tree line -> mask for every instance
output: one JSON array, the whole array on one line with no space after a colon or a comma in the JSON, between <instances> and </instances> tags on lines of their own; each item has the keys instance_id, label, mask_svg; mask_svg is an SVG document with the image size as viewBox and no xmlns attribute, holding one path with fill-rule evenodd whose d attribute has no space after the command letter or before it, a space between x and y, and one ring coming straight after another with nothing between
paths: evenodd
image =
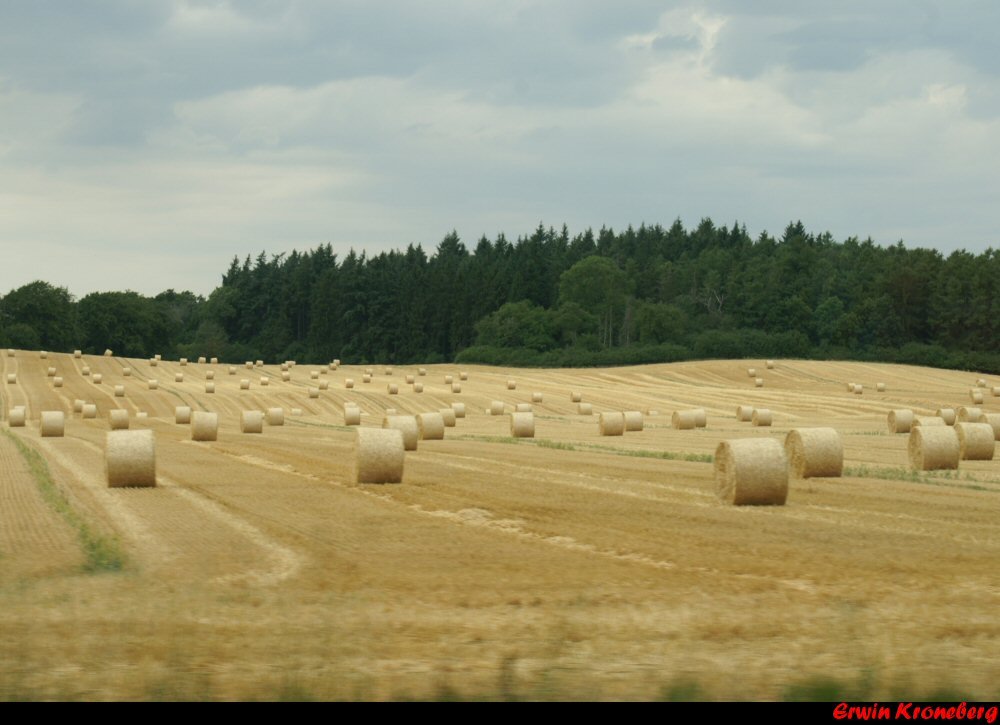
<instances>
[{"instance_id":1,"label":"tree line","mask_svg":"<svg viewBox=\"0 0 1000 725\"><path fill-rule=\"evenodd\" d=\"M429 256L420 245L371 255L352 250L340 259L329 244L306 251L234 259L209 297L168 290L150 298L132 291L91 293L76 301L66 290L38 280L0 297L0 347L100 352L109 347L125 357L213 355L228 361L282 360L408 363L455 361L548 366L603 365L713 358L786 357L881 360L1000 372L1000 255L991 249L978 254L906 248L902 242L886 247L852 237L838 243L828 233L810 234L800 222L790 223L779 238L765 232L753 239L741 224L720 227L705 218L695 227L650 225L576 233L542 226L512 242L502 234L491 240L484 236L470 249L452 231Z\"/></svg>"}]
</instances>

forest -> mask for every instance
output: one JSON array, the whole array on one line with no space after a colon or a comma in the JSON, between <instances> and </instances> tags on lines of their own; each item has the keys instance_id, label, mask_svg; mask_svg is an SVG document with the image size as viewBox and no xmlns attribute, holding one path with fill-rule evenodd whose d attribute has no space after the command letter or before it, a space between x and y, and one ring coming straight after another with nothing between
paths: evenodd
<instances>
[{"instance_id":1,"label":"forest","mask_svg":"<svg viewBox=\"0 0 1000 725\"><path fill-rule=\"evenodd\" d=\"M38 280L0 297L0 347L98 353L109 347L121 356L215 356L229 362L255 359L320 363L336 358L353 363L473 362L531 366L593 366L721 358L768 357L876 360L1000 372L1000 255L991 249L978 254L881 245L852 237L842 241L807 231L801 222L790 223L779 238L764 232L752 239L743 225L717 226L708 218L689 230L681 222L576 233L542 225L511 242L502 234L469 247L452 231L430 255L419 245L371 255L353 250L340 257L328 243L307 251L235 258L208 297L171 289L151 297L131 291L95 292L76 300L66 289Z\"/></svg>"}]
</instances>

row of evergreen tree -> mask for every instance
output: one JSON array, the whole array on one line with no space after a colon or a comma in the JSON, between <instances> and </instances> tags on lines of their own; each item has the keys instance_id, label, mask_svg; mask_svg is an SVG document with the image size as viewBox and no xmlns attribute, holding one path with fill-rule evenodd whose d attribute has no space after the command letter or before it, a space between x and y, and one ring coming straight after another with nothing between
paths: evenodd
<instances>
[{"instance_id":1,"label":"row of evergreen tree","mask_svg":"<svg viewBox=\"0 0 1000 725\"><path fill-rule=\"evenodd\" d=\"M799 221L788 225L780 239L763 232L754 240L740 224L718 227L708 218L689 231L677 220L668 228L658 225L576 234L542 226L516 240L481 238L471 252L454 232L444 238L430 257L419 245L373 255L351 251L341 259L328 244L309 251L234 260L208 298L170 290L150 298L130 291L92 293L77 301L66 290L38 280L0 298L0 345L34 349L103 351L107 346L125 356L215 356L231 361L254 359L324 362L336 357L346 361L394 363L460 361L532 365L588 365L727 357L810 357L876 359L1000 371L1000 255L992 250L977 254L906 248L902 242L888 248L854 238L839 243L828 234L810 234Z\"/></svg>"}]
</instances>

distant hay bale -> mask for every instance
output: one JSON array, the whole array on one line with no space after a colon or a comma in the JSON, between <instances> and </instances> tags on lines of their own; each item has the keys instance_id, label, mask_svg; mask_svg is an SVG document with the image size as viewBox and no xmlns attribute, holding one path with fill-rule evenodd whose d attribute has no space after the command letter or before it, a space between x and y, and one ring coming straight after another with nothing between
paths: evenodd
<instances>
[{"instance_id":1,"label":"distant hay bale","mask_svg":"<svg viewBox=\"0 0 1000 725\"><path fill-rule=\"evenodd\" d=\"M283 382L289 382L290 380L290 373L288 372L282 372L281 374L281 378Z\"/></svg>"},{"instance_id":2,"label":"distant hay bale","mask_svg":"<svg viewBox=\"0 0 1000 725\"><path fill-rule=\"evenodd\" d=\"M951 408L941 408L936 411L936 416L944 420L946 425L951 426L955 424L957 416L955 410Z\"/></svg>"},{"instance_id":3,"label":"distant hay bale","mask_svg":"<svg viewBox=\"0 0 1000 725\"><path fill-rule=\"evenodd\" d=\"M234 366L229 366L228 369L228 375L233 376L236 374L237 370L238 369Z\"/></svg>"},{"instance_id":4,"label":"distant hay bale","mask_svg":"<svg viewBox=\"0 0 1000 725\"><path fill-rule=\"evenodd\" d=\"M207 359L203 356L199 356L201 357L198 357L197 362L199 364L205 364Z\"/></svg>"},{"instance_id":5,"label":"distant hay bale","mask_svg":"<svg viewBox=\"0 0 1000 725\"><path fill-rule=\"evenodd\" d=\"M987 386L987 382L985 379L979 378L981 379L977 379L976 383L977 387L982 388L986 388Z\"/></svg>"},{"instance_id":6,"label":"distant hay bale","mask_svg":"<svg viewBox=\"0 0 1000 725\"><path fill-rule=\"evenodd\" d=\"M945 426L947 424L943 418L934 416L915 416L912 426Z\"/></svg>"},{"instance_id":7,"label":"distant hay bale","mask_svg":"<svg viewBox=\"0 0 1000 725\"><path fill-rule=\"evenodd\" d=\"M387 415L383 418L382 429L392 429L400 431L403 437L404 450L409 451L417 450L419 438L419 427L415 417L407 415Z\"/></svg>"},{"instance_id":8,"label":"distant hay bale","mask_svg":"<svg viewBox=\"0 0 1000 725\"><path fill-rule=\"evenodd\" d=\"M76 348L73 352L73 358L78 359L82 358L82 351Z\"/></svg>"},{"instance_id":9,"label":"distant hay bale","mask_svg":"<svg viewBox=\"0 0 1000 725\"><path fill-rule=\"evenodd\" d=\"M508 390L515 390L516 388L516 381L511 379L507 379L506 386Z\"/></svg>"},{"instance_id":10,"label":"distant hay bale","mask_svg":"<svg viewBox=\"0 0 1000 725\"><path fill-rule=\"evenodd\" d=\"M311 399L318 399L320 396L320 392L319 388L315 387L308 387L308 397Z\"/></svg>"},{"instance_id":11,"label":"distant hay bale","mask_svg":"<svg viewBox=\"0 0 1000 725\"><path fill-rule=\"evenodd\" d=\"M453 376L451 375L445 375L444 378L444 383L447 385L451 385L453 382Z\"/></svg>"},{"instance_id":12,"label":"distant hay bale","mask_svg":"<svg viewBox=\"0 0 1000 725\"><path fill-rule=\"evenodd\" d=\"M373 368L369 367L366 367L364 371L365 374L369 375L373 375L374 373Z\"/></svg>"},{"instance_id":13,"label":"distant hay bale","mask_svg":"<svg viewBox=\"0 0 1000 725\"><path fill-rule=\"evenodd\" d=\"M264 361L259 359L254 362L254 366L257 367L263 367L264 365Z\"/></svg>"},{"instance_id":14,"label":"distant hay bale","mask_svg":"<svg viewBox=\"0 0 1000 725\"><path fill-rule=\"evenodd\" d=\"M510 417L510 433L512 437L519 438L533 438L535 433L535 429L533 413L529 412L513 412Z\"/></svg>"},{"instance_id":15,"label":"distant hay bale","mask_svg":"<svg viewBox=\"0 0 1000 725\"><path fill-rule=\"evenodd\" d=\"M348 426L361 425L361 410L357 406L351 405L344 405L344 424Z\"/></svg>"},{"instance_id":16,"label":"distant hay bale","mask_svg":"<svg viewBox=\"0 0 1000 725\"><path fill-rule=\"evenodd\" d=\"M329 389L329 381L327 380L321 380L319 383L319 390L324 391L325 391Z\"/></svg>"},{"instance_id":17,"label":"distant hay bale","mask_svg":"<svg viewBox=\"0 0 1000 725\"><path fill-rule=\"evenodd\" d=\"M879 392L885 392L886 390L886 385L884 382L880 382L876 384L876 391Z\"/></svg>"},{"instance_id":18,"label":"distant hay bale","mask_svg":"<svg viewBox=\"0 0 1000 725\"><path fill-rule=\"evenodd\" d=\"M161 361L162 357L161 354L154 354L154 358L153 359L157 361Z\"/></svg>"},{"instance_id":19,"label":"distant hay bale","mask_svg":"<svg viewBox=\"0 0 1000 725\"><path fill-rule=\"evenodd\" d=\"M755 386L759 388L764 386L764 380L761 378L756 378L754 382Z\"/></svg>"},{"instance_id":20,"label":"distant hay bale","mask_svg":"<svg viewBox=\"0 0 1000 725\"><path fill-rule=\"evenodd\" d=\"M410 374L407 374L404 379L406 384L413 384L415 379L414 375Z\"/></svg>"},{"instance_id":21,"label":"distant hay bale","mask_svg":"<svg viewBox=\"0 0 1000 725\"><path fill-rule=\"evenodd\" d=\"M798 428L789 432L785 439L784 447L792 475L802 479L814 477L841 477L843 470L843 444L839 433L834 428Z\"/></svg>"},{"instance_id":22,"label":"distant hay bale","mask_svg":"<svg viewBox=\"0 0 1000 725\"><path fill-rule=\"evenodd\" d=\"M192 411L189 406L177 406L175 409L175 424L190 424L191 421Z\"/></svg>"},{"instance_id":23,"label":"distant hay bale","mask_svg":"<svg viewBox=\"0 0 1000 725\"><path fill-rule=\"evenodd\" d=\"M456 418L455 411L450 407L444 408L438 410L442 418L445 427L456 427Z\"/></svg>"},{"instance_id":24,"label":"distant hay bale","mask_svg":"<svg viewBox=\"0 0 1000 725\"><path fill-rule=\"evenodd\" d=\"M65 414L61 411L42 411L40 419L40 433L42 437L63 437L65 430Z\"/></svg>"},{"instance_id":25,"label":"distant hay bale","mask_svg":"<svg viewBox=\"0 0 1000 725\"><path fill-rule=\"evenodd\" d=\"M8 373L6 376L6 383L12 385L17 383L17 377L15 373Z\"/></svg>"},{"instance_id":26,"label":"distant hay bale","mask_svg":"<svg viewBox=\"0 0 1000 725\"><path fill-rule=\"evenodd\" d=\"M603 412L599 414L598 426L599 424L599 434L602 436L623 436L625 429L625 421L623 412Z\"/></svg>"},{"instance_id":27,"label":"distant hay bale","mask_svg":"<svg viewBox=\"0 0 1000 725\"><path fill-rule=\"evenodd\" d=\"M749 422L752 420L753 410L753 406L745 405L738 405L736 411L736 419L740 422Z\"/></svg>"},{"instance_id":28,"label":"distant hay bale","mask_svg":"<svg viewBox=\"0 0 1000 725\"><path fill-rule=\"evenodd\" d=\"M218 414L214 412L199 411L195 411L192 416L191 425L191 440L196 441L216 441L218 434Z\"/></svg>"},{"instance_id":29,"label":"distant hay bale","mask_svg":"<svg viewBox=\"0 0 1000 725\"><path fill-rule=\"evenodd\" d=\"M156 487L155 437L152 430L139 430L137 431L115 431L107 433L105 449L105 469L106 479L109 487Z\"/></svg>"},{"instance_id":30,"label":"distant hay bale","mask_svg":"<svg viewBox=\"0 0 1000 725\"><path fill-rule=\"evenodd\" d=\"M991 389L991 395L994 397L1000 397L1000 386L993 386Z\"/></svg>"},{"instance_id":31,"label":"distant hay bale","mask_svg":"<svg viewBox=\"0 0 1000 725\"><path fill-rule=\"evenodd\" d=\"M984 401L984 397L981 391L977 389L970 389L969 393L971 401L974 405L982 405Z\"/></svg>"},{"instance_id":32,"label":"distant hay bale","mask_svg":"<svg viewBox=\"0 0 1000 725\"><path fill-rule=\"evenodd\" d=\"M401 483L404 471L405 447L402 431L392 428L358 428L356 432L355 447L355 479L357 483Z\"/></svg>"},{"instance_id":33,"label":"distant hay bale","mask_svg":"<svg viewBox=\"0 0 1000 725\"><path fill-rule=\"evenodd\" d=\"M86 403L84 400L79 399L75 399L73 405L73 411L76 413L82 413L83 408Z\"/></svg>"},{"instance_id":34,"label":"distant hay bale","mask_svg":"<svg viewBox=\"0 0 1000 725\"><path fill-rule=\"evenodd\" d=\"M261 376L259 380L259 385L263 387L265 387L269 386L269 378L265 376Z\"/></svg>"},{"instance_id":35,"label":"distant hay bale","mask_svg":"<svg viewBox=\"0 0 1000 725\"><path fill-rule=\"evenodd\" d=\"M693 410L678 410L673 412L671 419L672 428L679 430L687 430L696 428L696 417Z\"/></svg>"},{"instance_id":36,"label":"distant hay bale","mask_svg":"<svg viewBox=\"0 0 1000 725\"><path fill-rule=\"evenodd\" d=\"M345 379L345 388L350 389L354 388L354 380L350 378L346 378L348 379Z\"/></svg>"},{"instance_id":37,"label":"distant hay bale","mask_svg":"<svg viewBox=\"0 0 1000 725\"><path fill-rule=\"evenodd\" d=\"M455 402L451 406L455 414L455 418L464 419L466 415L466 407L464 403Z\"/></svg>"},{"instance_id":38,"label":"distant hay bale","mask_svg":"<svg viewBox=\"0 0 1000 725\"><path fill-rule=\"evenodd\" d=\"M215 394L215 384L212 382L205 382L205 394Z\"/></svg>"},{"instance_id":39,"label":"distant hay bale","mask_svg":"<svg viewBox=\"0 0 1000 725\"><path fill-rule=\"evenodd\" d=\"M125 397L125 390L124 385L115 385L114 388L114 397Z\"/></svg>"},{"instance_id":40,"label":"distant hay bale","mask_svg":"<svg viewBox=\"0 0 1000 725\"><path fill-rule=\"evenodd\" d=\"M543 393L539 392L533 392L531 398L532 403L543 403Z\"/></svg>"},{"instance_id":41,"label":"distant hay bale","mask_svg":"<svg viewBox=\"0 0 1000 725\"><path fill-rule=\"evenodd\" d=\"M156 367L158 366L158 362L159 361L154 358L150 358L149 361L149 365L152 367Z\"/></svg>"},{"instance_id":42,"label":"distant hay bale","mask_svg":"<svg viewBox=\"0 0 1000 725\"><path fill-rule=\"evenodd\" d=\"M43 359L47 359L48 355L48 352L46 351L40 351L40 358Z\"/></svg>"},{"instance_id":43,"label":"distant hay bale","mask_svg":"<svg viewBox=\"0 0 1000 725\"><path fill-rule=\"evenodd\" d=\"M287 362L280 364L280 371L285 372L289 371L289 366Z\"/></svg>"},{"instance_id":44,"label":"distant hay bale","mask_svg":"<svg viewBox=\"0 0 1000 725\"><path fill-rule=\"evenodd\" d=\"M91 371L89 367L90 366L83 366L81 369L81 375L85 376L89 376L91 375Z\"/></svg>"},{"instance_id":45,"label":"distant hay bale","mask_svg":"<svg viewBox=\"0 0 1000 725\"><path fill-rule=\"evenodd\" d=\"M245 361L245 369L253 369L254 365L252 361Z\"/></svg>"},{"instance_id":46,"label":"distant hay bale","mask_svg":"<svg viewBox=\"0 0 1000 725\"><path fill-rule=\"evenodd\" d=\"M584 403L582 402L577 404L577 415L586 415L588 416L593 414L593 409L591 403Z\"/></svg>"},{"instance_id":47,"label":"distant hay bale","mask_svg":"<svg viewBox=\"0 0 1000 725\"><path fill-rule=\"evenodd\" d=\"M207 371L206 374L206 380L210 380L208 381L214 380L215 376L215 375L214 371Z\"/></svg>"},{"instance_id":48,"label":"distant hay bale","mask_svg":"<svg viewBox=\"0 0 1000 725\"><path fill-rule=\"evenodd\" d=\"M769 369L774 369L775 367L775 361L773 360L767 360L766 363L766 368Z\"/></svg>"},{"instance_id":49,"label":"distant hay bale","mask_svg":"<svg viewBox=\"0 0 1000 725\"><path fill-rule=\"evenodd\" d=\"M889 432L897 434L909 433L912 427L914 419L914 414L912 410L908 409L897 409L889 412L887 419Z\"/></svg>"},{"instance_id":50,"label":"distant hay bale","mask_svg":"<svg viewBox=\"0 0 1000 725\"><path fill-rule=\"evenodd\" d=\"M7 351L7 355L10 359L11 358L15 357L16 354L14 349L8 349Z\"/></svg>"},{"instance_id":51,"label":"distant hay bale","mask_svg":"<svg viewBox=\"0 0 1000 725\"><path fill-rule=\"evenodd\" d=\"M284 426L284 410L280 407L269 407L266 412L266 421L269 426Z\"/></svg>"},{"instance_id":52,"label":"distant hay bale","mask_svg":"<svg viewBox=\"0 0 1000 725\"><path fill-rule=\"evenodd\" d=\"M769 409L755 408L752 415L752 425L755 427L768 427L772 425L772 414Z\"/></svg>"},{"instance_id":53,"label":"distant hay bale","mask_svg":"<svg viewBox=\"0 0 1000 725\"><path fill-rule=\"evenodd\" d=\"M958 469L961 452L958 434L954 427L944 426L918 426L911 429L908 444L908 454L911 466L916 471Z\"/></svg>"},{"instance_id":54,"label":"distant hay bale","mask_svg":"<svg viewBox=\"0 0 1000 725\"><path fill-rule=\"evenodd\" d=\"M319 372L317 371L311 371L310 374L310 379L313 380L318 380L320 376Z\"/></svg>"},{"instance_id":55,"label":"distant hay bale","mask_svg":"<svg viewBox=\"0 0 1000 725\"><path fill-rule=\"evenodd\" d=\"M127 367L124 367L122 371L124 377L131 377L132 372L131 368Z\"/></svg>"},{"instance_id":56,"label":"distant hay bale","mask_svg":"<svg viewBox=\"0 0 1000 725\"><path fill-rule=\"evenodd\" d=\"M107 349L103 352L105 357L109 357L113 356L113 352L111 349Z\"/></svg>"},{"instance_id":57,"label":"distant hay bale","mask_svg":"<svg viewBox=\"0 0 1000 725\"><path fill-rule=\"evenodd\" d=\"M239 386L241 390L250 390L250 380L245 378L240 380Z\"/></svg>"},{"instance_id":58,"label":"distant hay bale","mask_svg":"<svg viewBox=\"0 0 1000 725\"><path fill-rule=\"evenodd\" d=\"M183 383L184 379L184 377L183 373L176 373L174 379L176 384L177 383Z\"/></svg>"},{"instance_id":59,"label":"distant hay bale","mask_svg":"<svg viewBox=\"0 0 1000 725\"><path fill-rule=\"evenodd\" d=\"M103 375L98 373L92 374L92 382L97 385L102 384L103 380Z\"/></svg>"},{"instance_id":60,"label":"distant hay bale","mask_svg":"<svg viewBox=\"0 0 1000 725\"><path fill-rule=\"evenodd\" d=\"M328 375L328 370L325 368L321 368L318 372L322 375Z\"/></svg>"},{"instance_id":61,"label":"distant hay bale","mask_svg":"<svg viewBox=\"0 0 1000 725\"><path fill-rule=\"evenodd\" d=\"M965 460L993 460L996 436L993 426L986 422L969 423L963 422L955 424L954 429L958 435L960 450L960 459Z\"/></svg>"},{"instance_id":62,"label":"distant hay bale","mask_svg":"<svg viewBox=\"0 0 1000 725\"><path fill-rule=\"evenodd\" d=\"M47 377L55 377L57 371L55 367L48 367L46 373Z\"/></svg>"},{"instance_id":63,"label":"distant hay bale","mask_svg":"<svg viewBox=\"0 0 1000 725\"><path fill-rule=\"evenodd\" d=\"M393 373L393 369L394 368L389 367L385 368L385 375L390 377Z\"/></svg>"},{"instance_id":64,"label":"distant hay bale","mask_svg":"<svg viewBox=\"0 0 1000 725\"><path fill-rule=\"evenodd\" d=\"M426 369L422 367L418 368L418 375L421 376L425 376L427 373Z\"/></svg>"},{"instance_id":65,"label":"distant hay bale","mask_svg":"<svg viewBox=\"0 0 1000 725\"><path fill-rule=\"evenodd\" d=\"M633 432L642 431L644 428L644 418L641 411L625 411L623 413L625 430L627 432Z\"/></svg>"},{"instance_id":66,"label":"distant hay bale","mask_svg":"<svg viewBox=\"0 0 1000 725\"><path fill-rule=\"evenodd\" d=\"M255 410L245 410L241 412L240 425L241 434L261 434L263 431L263 421L264 417L261 411Z\"/></svg>"},{"instance_id":67,"label":"distant hay bale","mask_svg":"<svg viewBox=\"0 0 1000 725\"><path fill-rule=\"evenodd\" d=\"M15 407L10 410L8 414L8 422L10 427L25 427L26 423L26 409L22 407Z\"/></svg>"},{"instance_id":68,"label":"distant hay bale","mask_svg":"<svg viewBox=\"0 0 1000 725\"><path fill-rule=\"evenodd\" d=\"M853 393L856 384L852 382L848 382L846 388L848 393Z\"/></svg>"},{"instance_id":69,"label":"distant hay bale","mask_svg":"<svg viewBox=\"0 0 1000 725\"><path fill-rule=\"evenodd\" d=\"M188 359L184 357L181 357L179 361L179 365L182 366L187 366L188 364Z\"/></svg>"},{"instance_id":70,"label":"distant hay bale","mask_svg":"<svg viewBox=\"0 0 1000 725\"><path fill-rule=\"evenodd\" d=\"M748 368L747 373L748 373L748 377L752 378L756 378L757 376L757 372L756 368Z\"/></svg>"},{"instance_id":71,"label":"distant hay bale","mask_svg":"<svg viewBox=\"0 0 1000 725\"><path fill-rule=\"evenodd\" d=\"M701 428L707 427L707 418L706 411L702 408L697 408L692 410L695 416L695 423L696 427Z\"/></svg>"},{"instance_id":72,"label":"distant hay bale","mask_svg":"<svg viewBox=\"0 0 1000 725\"><path fill-rule=\"evenodd\" d=\"M788 487L788 469L784 448L777 440L770 438L752 438L746 439L724 440L717 445L714 458L714 472L718 496L723 502L735 505L784 505L787 499Z\"/></svg>"},{"instance_id":73,"label":"distant hay bale","mask_svg":"<svg viewBox=\"0 0 1000 725\"><path fill-rule=\"evenodd\" d=\"M958 409L957 420L959 422L978 422L982 416L983 412L981 408L975 407L963 406Z\"/></svg>"},{"instance_id":74,"label":"distant hay bale","mask_svg":"<svg viewBox=\"0 0 1000 725\"><path fill-rule=\"evenodd\" d=\"M422 393L424 388L422 383L417 382L413 384L413 392L416 393Z\"/></svg>"},{"instance_id":75,"label":"distant hay bale","mask_svg":"<svg viewBox=\"0 0 1000 725\"><path fill-rule=\"evenodd\" d=\"M371 374L365 373L362 377L362 382L365 383L370 383L372 378Z\"/></svg>"},{"instance_id":76,"label":"distant hay bale","mask_svg":"<svg viewBox=\"0 0 1000 725\"><path fill-rule=\"evenodd\" d=\"M863 385L857 383L854 387L853 392L854 394L859 395L863 394Z\"/></svg>"},{"instance_id":77,"label":"distant hay bale","mask_svg":"<svg viewBox=\"0 0 1000 725\"><path fill-rule=\"evenodd\" d=\"M286 361L290 367L290 368L294 368L297 364L298 363L294 360L293 360Z\"/></svg>"},{"instance_id":78,"label":"distant hay bale","mask_svg":"<svg viewBox=\"0 0 1000 725\"><path fill-rule=\"evenodd\" d=\"M454 394L460 394L462 391L462 387L460 383L454 382L451 386L451 392Z\"/></svg>"},{"instance_id":79,"label":"distant hay bale","mask_svg":"<svg viewBox=\"0 0 1000 725\"><path fill-rule=\"evenodd\" d=\"M219 361L217 357L211 357L210 360L210 364L214 365L218 364Z\"/></svg>"},{"instance_id":80,"label":"distant hay bale","mask_svg":"<svg viewBox=\"0 0 1000 725\"><path fill-rule=\"evenodd\" d=\"M87 403L82 406L81 415L83 419L96 419L98 411L96 404L91 403Z\"/></svg>"},{"instance_id":81,"label":"distant hay bale","mask_svg":"<svg viewBox=\"0 0 1000 725\"><path fill-rule=\"evenodd\" d=\"M981 417L979 422L988 424L993 428L995 440L1000 440L1000 414L983 414Z\"/></svg>"},{"instance_id":82,"label":"distant hay bale","mask_svg":"<svg viewBox=\"0 0 1000 725\"><path fill-rule=\"evenodd\" d=\"M468 372L464 371L460 371L459 376L459 380L462 381L467 381L468 379Z\"/></svg>"},{"instance_id":83,"label":"distant hay bale","mask_svg":"<svg viewBox=\"0 0 1000 725\"><path fill-rule=\"evenodd\" d=\"M571 402L578 403L582 402L582 394L576 391L572 391L570 396Z\"/></svg>"},{"instance_id":84,"label":"distant hay bale","mask_svg":"<svg viewBox=\"0 0 1000 725\"><path fill-rule=\"evenodd\" d=\"M114 409L110 411L109 416L110 428L113 430L125 430L129 428L130 420L129 412L124 409Z\"/></svg>"},{"instance_id":85,"label":"distant hay bale","mask_svg":"<svg viewBox=\"0 0 1000 725\"><path fill-rule=\"evenodd\" d=\"M440 412L429 412L417 414L417 420L421 440L438 440L444 438L444 421Z\"/></svg>"},{"instance_id":86,"label":"distant hay bale","mask_svg":"<svg viewBox=\"0 0 1000 725\"><path fill-rule=\"evenodd\" d=\"M515 405L515 412L532 412L533 408L531 404L527 403L519 403Z\"/></svg>"},{"instance_id":87,"label":"distant hay bale","mask_svg":"<svg viewBox=\"0 0 1000 725\"><path fill-rule=\"evenodd\" d=\"M495 416L504 414L504 402L495 400L492 401L489 409L490 415Z\"/></svg>"},{"instance_id":88,"label":"distant hay bale","mask_svg":"<svg viewBox=\"0 0 1000 725\"><path fill-rule=\"evenodd\" d=\"M386 385L387 393L390 395L394 395L398 394L398 388L397 384L390 383Z\"/></svg>"}]
</instances>

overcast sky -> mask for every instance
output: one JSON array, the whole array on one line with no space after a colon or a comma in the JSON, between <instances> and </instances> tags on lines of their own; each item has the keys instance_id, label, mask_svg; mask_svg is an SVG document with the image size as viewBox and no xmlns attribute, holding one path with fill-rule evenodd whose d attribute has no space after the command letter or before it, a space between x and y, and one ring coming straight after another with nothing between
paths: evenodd
<instances>
[{"instance_id":1,"label":"overcast sky","mask_svg":"<svg viewBox=\"0 0 1000 725\"><path fill-rule=\"evenodd\" d=\"M341 255L351 247L376 251L421 243L429 253L452 228L472 247L480 236L529 234L540 222L577 233L591 227L683 222L690 228L706 215L720 225L740 221L754 237L800 218L808 230L916 246L979 251L996 244L1000 203L1000 3L891 0L677 2L561 0L448 1L110 0L102 2L0 0L0 294L40 277L75 293L130 288L150 295L170 287L210 293L234 256L307 249L329 241Z\"/></svg>"}]
</instances>

